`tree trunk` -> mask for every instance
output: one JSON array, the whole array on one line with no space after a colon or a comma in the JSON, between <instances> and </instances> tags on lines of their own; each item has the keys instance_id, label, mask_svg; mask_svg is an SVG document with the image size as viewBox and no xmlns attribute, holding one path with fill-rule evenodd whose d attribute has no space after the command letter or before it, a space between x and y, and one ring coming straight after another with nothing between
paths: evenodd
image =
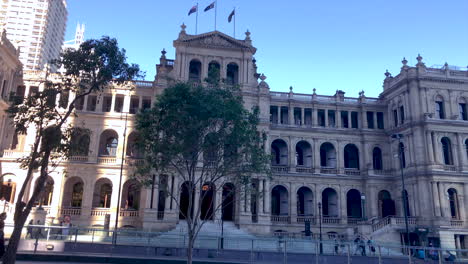
<instances>
[{"instance_id":1,"label":"tree trunk","mask_svg":"<svg viewBox=\"0 0 468 264\"><path fill-rule=\"evenodd\" d=\"M22 230L29 214L30 210L30 209L26 208L26 210L19 215L14 224L14 229L9 241L9 243L6 251L3 257L3 263L6 264L14 264L16 260L16 255L19 244L21 237Z\"/></svg>"},{"instance_id":2,"label":"tree trunk","mask_svg":"<svg viewBox=\"0 0 468 264\"><path fill-rule=\"evenodd\" d=\"M192 264L193 258L193 244L194 246L193 236L189 234L189 238L187 250L187 262L188 264Z\"/></svg>"}]
</instances>

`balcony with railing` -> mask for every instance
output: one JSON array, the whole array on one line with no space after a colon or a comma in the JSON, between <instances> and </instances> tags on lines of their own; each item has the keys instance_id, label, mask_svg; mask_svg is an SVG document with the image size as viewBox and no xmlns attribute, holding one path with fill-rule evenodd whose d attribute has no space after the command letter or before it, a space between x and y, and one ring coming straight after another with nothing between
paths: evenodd
<instances>
[{"instance_id":1,"label":"balcony with railing","mask_svg":"<svg viewBox=\"0 0 468 264\"><path fill-rule=\"evenodd\" d=\"M139 211L137 210L131 210L125 209L127 210L120 210L119 215L121 217L127 217L132 218L139 217Z\"/></svg>"},{"instance_id":2,"label":"balcony with railing","mask_svg":"<svg viewBox=\"0 0 468 264\"><path fill-rule=\"evenodd\" d=\"M333 224L331 225L339 224L341 223L341 219L339 217L323 216L322 219L322 224Z\"/></svg>"},{"instance_id":3,"label":"balcony with railing","mask_svg":"<svg viewBox=\"0 0 468 264\"><path fill-rule=\"evenodd\" d=\"M338 169L333 167L321 167L320 169L320 173L323 174L338 174Z\"/></svg>"},{"instance_id":4,"label":"balcony with railing","mask_svg":"<svg viewBox=\"0 0 468 264\"><path fill-rule=\"evenodd\" d=\"M271 215L271 217L270 219L273 224L287 224L291 223L291 219L289 215Z\"/></svg>"},{"instance_id":5,"label":"balcony with railing","mask_svg":"<svg viewBox=\"0 0 468 264\"><path fill-rule=\"evenodd\" d=\"M314 173L314 168L305 166L296 166L296 172L301 173Z\"/></svg>"},{"instance_id":6,"label":"balcony with railing","mask_svg":"<svg viewBox=\"0 0 468 264\"><path fill-rule=\"evenodd\" d=\"M360 175L361 173L359 169L357 168L345 168L344 171L346 175Z\"/></svg>"},{"instance_id":7,"label":"balcony with railing","mask_svg":"<svg viewBox=\"0 0 468 264\"><path fill-rule=\"evenodd\" d=\"M285 173L289 172L289 166L283 165L275 165L271 166L271 171L274 173Z\"/></svg>"},{"instance_id":8,"label":"balcony with railing","mask_svg":"<svg viewBox=\"0 0 468 264\"><path fill-rule=\"evenodd\" d=\"M59 215L62 216L67 216L65 215L72 216L77 216L81 215L82 209L79 207L61 207L63 208L59 208Z\"/></svg>"},{"instance_id":9,"label":"balcony with railing","mask_svg":"<svg viewBox=\"0 0 468 264\"><path fill-rule=\"evenodd\" d=\"M316 223L316 217L315 217L311 215L298 215L296 218L296 222L299 223L304 224L302 223L308 222L312 225L315 225Z\"/></svg>"},{"instance_id":10,"label":"balcony with railing","mask_svg":"<svg viewBox=\"0 0 468 264\"><path fill-rule=\"evenodd\" d=\"M108 214L110 214L110 208L92 208L91 212L91 216L99 217L103 217Z\"/></svg>"},{"instance_id":11,"label":"balcony with railing","mask_svg":"<svg viewBox=\"0 0 468 264\"><path fill-rule=\"evenodd\" d=\"M387 216L387 217L379 219L373 221L372 226L372 228L374 232L383 228L387 226L396 227L400 228L405 226L405 218L403 217L391 216ZM408 217L408 225L414 226L417 225L417 221L416 217Z\"/></svg>"},{"instance_id":12,"label":"balcony with railing","mask_svg":"<svg viewBox=\"0 0 468 264\"><path fill-rule=\"evenodd\" d=\"M450 221L450 225L453 227L462 227L464 226L464 222L463 220L455 219L451 219Z\"/></svg>"}]
</instances>

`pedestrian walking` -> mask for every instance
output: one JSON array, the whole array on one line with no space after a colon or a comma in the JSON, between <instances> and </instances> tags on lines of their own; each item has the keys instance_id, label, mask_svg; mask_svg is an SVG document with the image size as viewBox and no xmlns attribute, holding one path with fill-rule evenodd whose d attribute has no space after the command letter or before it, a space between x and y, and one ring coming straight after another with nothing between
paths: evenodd
<instances>
[{"instance_id":1,"label":"pedestrian walking","mask_svg":"<svg viewBox=\"0 0 468 264\"><path fill-rule=\"evenodd\" d=\"M27 229L26 240L29 236L29 238L33 238L33 229L32 225L34 225L33 219L31 219L28 224Z\"/></svg>"},{"instance_id":2,"label":"pedestrian walking","mask_svg":"<svg viewBox=\"0 0 468 264\"><path fill-rule=\"evenodd\" d=\"M360 238L359 236L354 240L355 248L354 255L357 255L357 253L360 249Z\"/></svg>"},{"instance_id":3,"label":"pedestrian walking","mask_svg":"<svg viewBox=\"0 0 468 264\"><path fill-rule=\"evenodd\" d=\"M335 255L338 255L339 253L339 244L337 239L335 236L334 241L334 245Z\"/></svg>"},{"instance_id":4,"label":"pedestrian walking","mask_svg":"<svg viewBox=\"0 0 468 264\"><path fill-rule=\"evenodd\" d=\"M372 238L371 236L367 242L367 246L368 244L369 251L371 255L375 255L375 246L373 244Z\"/></svg>"}]
</instances>

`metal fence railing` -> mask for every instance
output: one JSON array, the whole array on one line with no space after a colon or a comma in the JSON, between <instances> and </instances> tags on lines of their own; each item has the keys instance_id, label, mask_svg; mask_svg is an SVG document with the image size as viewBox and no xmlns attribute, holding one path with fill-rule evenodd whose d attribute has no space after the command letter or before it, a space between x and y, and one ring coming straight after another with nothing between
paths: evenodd
<instances>
[{"instance_id":1,"label":"metal fence railing","mask_svg":"<svg viewBox=\"0 0 468 264\"><path fill-rule=\"evenodd\" d=\"M273 258L271 263L287 263L289 259L303 258L312 263L311 258L315 258L316 263L323 263L319 260L324 256L333 256L343 259L343 263L350 263L357 258L368 258L365 263L415 263L420 260L424 260L424 263L440 263L468 261L468 250L462 249L449 249L430 247L404 246L397 244L390 244L346 241L338 240L324 240L320 241L315 237L304 237L300 238L284 236L267 237L251 236L219 236L199 234L194 245L195 249L217 255L221 252L236 252L235 254L223 255L229 259L229 255L234 260L240 260L254 262L259 259L266 260ZM166 232L167 233L141 231L130 229L108 230L93 228L30 225L25 227L21 238L30 243L23 243L25 246L19 250L25 252L67 252L75 254L82 252L86 252L135 255L149 253L148 248L163 249L162 254L166 254L171 249L176 249L183 253L188 244L187 234ZM302 262L291 259L290 263L300 263ZM138 251L143 247L146 251ZM352 263L358 263L361 261L357 260ZM124 248L133 250L125 251Z\"/></svg>"}]
</instances>

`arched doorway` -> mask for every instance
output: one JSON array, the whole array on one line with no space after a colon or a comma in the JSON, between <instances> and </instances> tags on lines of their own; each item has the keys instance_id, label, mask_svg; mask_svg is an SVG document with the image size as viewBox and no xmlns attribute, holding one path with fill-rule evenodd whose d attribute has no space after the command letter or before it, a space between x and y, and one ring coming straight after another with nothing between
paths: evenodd
<instances>
[{"instance_id":1,"label":"arched doorway","mask_svg":"<svg viewBox=\"0 0 468 264\"><path fill-rule=\"evenodd\" d=\"M234 221L235 213L235 189L234 185L230 183L226 183L223 187L222 198L222 220L227 221Z\"/></svg>"},{"instance_id":2,"label":"arched doorway","mask_svg":"<svg viewBox=\"0 0 468 264\"><path fill-rule=\"evenodd\" d=\"M211 183L205 183L202 187L201 194L200 199L201 197L201 214L200 216L201 220L213 220L214 213L215 199L215 195L216 191L215 189L215 185Z\"/></svg>"},{"instance_id":3,"label":"arched doorway","mask_svg":"<svg viewBox=\"0 0 468 264\"><path fill-rule=\"evenodd\" d=\"M277 139L272 142L271 147L271 151L272 165L287 165L288 163L288 154L287 145L284 141L280 139Z\"/></svg>"},{"instance_id":4,"label":"arched doorway","mask_svg":"<svg viewBox=\"0 0 468 264\"><path fill-rule=\"evenodd\" d=\"M362 218L362 216L361 195L359 191L355 189L352 189L347 192L347 214L348 218Z\"/></svg>"},{"instance_id":5,"label":"arched doorway","mask_svg":"<svg viewBox=\"0 0 468 264\"><path fill-rule=\"evenodd\" d=\"M378 193L379 210L379 216L383 218L388 216L392 216L396 215L395 204L396 203L392 200L391 195L388 191L384 190L383 190Z\"/></svg>"},{"instance_id":6,"label":"arched doorway","mask_svg":"<svg viewBox=\"0 0 468 264\"><path fill-rule=\"evenodd\" d=\"M179 204L180 208L179 217L180 220L186 219L189 215L189 211L190 195L193 196L191 200L193 204L195 200L195 191L193 183L189 182L184 182L181 187L180 197ZM190 217L193 217L193 213L194 209L192 204L190 212Z\"/></svg>"},{"instance_id":7,"label":"arched doorway","mask_svg":"<svg viewBox=\"0 0 468 264\"><path fill-rule=\"evenodd\" d=\"M326 188L322 193L322 213L324 217L338 217L338 197L337 193L334 189L330 188Z\"/></svg>"},{"instance_id":8,"label":"arched doorway","mask_svg":"<svg viewBox=\"0 0 468 264\"><path fill-rule=\"evenodd\" d=\"M237 64L235 63L229 63L227 66L226 79L226 83L230 85L235 85L239 84L239 68Z\"/></svg>"},{"instance_id":9,"label":"arched doorway","mask_svg":"<svg viewBox=\"0 0 468 264\"><path fill-rule=\"evenodd\" d=\"M67 180L64 189L62 201L62 207L80 208L82 205L83 196L84 184L80 177L72 177L71 178Z\"/></svg>"},{"instance_id":10,"label":"arched doorway","mask_svg":"<svg viewBox=\"0 0 468 264\"><path fill-rule=\"evenodd\" d=\"M349 144L345 146L344 151L344 162L345 168L355 169L359 169L359 152L357 147L353 144Z\"/></svg>"},{"instance_id":11,"label":"arched doorway","mask_svg":"<svg viewBox=\"0 0 468 264\"><path fill-rule=\"evenodd\" d=\"M194 82L200 82L201 80L201 70L202 66L201 62L195 59L191 61L190 60L189 71L189 81Z\"/></svg>"},{"instance_id":12,"label":"arched doorway","mask_svg":"<svg viewBox=\"0 0 468 264\"><path fill-rule=\"evenodd\" d=\"M130 210L138 210L140 206L140 202L141 186L136 180L127 180L123 186L123 188L121 200L121 208L124 208Z\"/></svg>"},{"instance_id":13,"label":"arched doorway","mask_svg":"<svg viewBox=\"0 0 468 264\"><path fill-rule=\"evenodd\" d=\"M271 197L272 215L289 215L288 193L287 189L284 186L278 185L272 189Z\"/></svg>"},{"instance_id":14,"label":"arched doorway","mask_svg":"<svg viewBox=\"0 0 468 264\"><path fill-rule=\"evenodd\" d=\"M0 190L0 198L4 198L6 202L11 203L10 204L15 202L16 188L16 176L12 174L6 174L2 176L2 184Z\"/></svg>"},{"instance_id":15,"label":"arched doorway","mask_svg":"<svg viewBox=\"0 0 468 264\"><path fill-rule=\"evenodd\" d=\"M320 149L320 153L321 167L332 168L336 168L336 151L334 147L331 143L327 142L321 145Z\"/></svg>"},{"instance_id":16,"label":"arched doorway","mask_svg":"<svg viewBox=\"0 0 468 264\"><path fill-rule=\"evenodd\" d=\"M43 206L50 206L52 201L54 188L54 181L49 175L48 177L43 187L42 186L43 190L41 196L39 197L37 202L36 205ZM36 184L37 186L38 182L39 179L36 180Z\"/></svg>"},{"instance_id":17,"label":"arched doorway","mask_svg":"<svg viewBox=\"0 0 468 264\"><path fill-rule=\"evenodd\" d=\"M298 205L297 208L297 212L298 216L309 216L313 215L313 194L311 190L307 187L301 187L297 192L297 201Z\"/></svg>"},{"instance_id":18,"label":"arched doorway","mask_svg":"<svg viewBox=\"0 0 468 264\"><path fill-rule=\"evenodd\" d=\"M296 166L312 167L312 149L309 143L305 141L301 141L296 144Z\"/></svg>"},{"instance_id":19,"label":"arched doorway","mask_svg":"<svg viewBox=\"0 0 468 264\"><path fill-rule=\"evenodd\" d=\"M112 187L112 183L109 179L105 178L100 178L100 179L96 181L93 196L93 207L96 208L109 208L111 207Z\"/></svg>"}]
</instances>

